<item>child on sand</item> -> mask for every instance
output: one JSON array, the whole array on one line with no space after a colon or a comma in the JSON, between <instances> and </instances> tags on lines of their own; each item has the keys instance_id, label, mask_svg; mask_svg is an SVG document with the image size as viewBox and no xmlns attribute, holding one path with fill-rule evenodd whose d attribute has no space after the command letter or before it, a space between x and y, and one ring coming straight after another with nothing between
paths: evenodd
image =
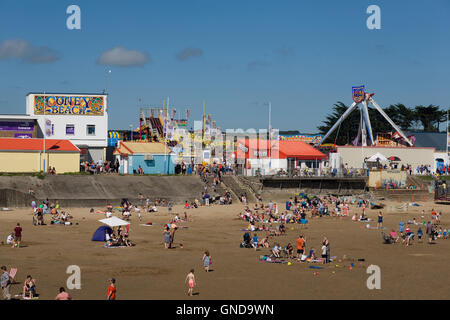
<instances>
[{"instance_id":1,"label":"child on sand","mask_svg":"<svg viewBox=\"0 0 450 320\"><path fill-rule=\"evenodd\" d=\"M258 237L256 233L255 232L253 239L253 247L255 248L255 252L258 247Z\"/></svg>"},{"instance_id":2,"label":"child on sand","mask_svg":"<svg viewBox=\"0 0 450 320\"><path fill-rule=\"evenodd\" d=\"M195 282L194 269L191 269L186 278L185 283L188 284L188 288L189 287L187 295L190 296L192 296L193 292L193 289L195 285Z\"/></svg>"},{"instance_id":3,"label":"child on sand","mask_svg":"<svg viewBox=\"0 0 450 320\"><path fill-rule=\"evenodd\" d=\"M204 266L206 272L209 272L209 268L211 263L211 259L209 251L205 251L204 254L203 258L202 258Z\"/></svg>"}]
</instances>

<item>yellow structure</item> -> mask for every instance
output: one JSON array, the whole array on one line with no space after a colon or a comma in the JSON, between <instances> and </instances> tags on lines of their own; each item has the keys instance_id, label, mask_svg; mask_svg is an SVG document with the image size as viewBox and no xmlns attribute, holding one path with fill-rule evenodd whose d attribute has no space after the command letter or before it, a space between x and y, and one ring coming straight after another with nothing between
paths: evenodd
<instances>
[{"instance_id":1,"label":"yellow structure","mask_svg":"<svg viewBox=\"0 0 450 320\"><path fill-rule=\"evenodd\" d=\"M42 172L44 167L44 151L43 153L44 144L43 139L0 139L0 172L18 173L21 172L27 173ZM65 140L46 139L45 146L45 165L48 172L48 167L55 168L56 173L71 173L80 171L80 150L69 141Z\"/></svg>"}]
</instances>

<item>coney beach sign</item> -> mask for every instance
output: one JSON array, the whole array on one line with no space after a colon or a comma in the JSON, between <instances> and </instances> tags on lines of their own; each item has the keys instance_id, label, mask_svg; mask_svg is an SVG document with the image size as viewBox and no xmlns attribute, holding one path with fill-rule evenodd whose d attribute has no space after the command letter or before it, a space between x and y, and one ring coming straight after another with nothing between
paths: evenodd
<instances>
[{"instance_id":1,"label":"coney beach sign","mask_svg":"<svg viewBox=\"0 0 450 320\"><path fill-rule=\"evenodd\" d=\"M105 106L105 101L104 96L87 96L65 95L36 95L34 98L34 115L86 115L101 116L104 114Z\"/></svg>"}]
</instances>

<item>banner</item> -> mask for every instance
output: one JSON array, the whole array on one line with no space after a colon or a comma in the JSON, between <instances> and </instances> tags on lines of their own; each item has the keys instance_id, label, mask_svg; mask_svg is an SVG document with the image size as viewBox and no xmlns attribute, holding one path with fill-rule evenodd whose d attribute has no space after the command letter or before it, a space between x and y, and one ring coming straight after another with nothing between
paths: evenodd
<instances>
[{"instance_id":1,"label":"banner","mask_svg":"<svg viewBox=\"0 0 450 320\"><path fill-rule=\"evenodd\" d=\"M100 116L104 114L104 96L65 96L67 95L44 96L36 95L34 98L34 115L42 115L46 114L51 115L87 115Z\"/></svg>"},{"instance_id":2,"label":"banner","mask_svg":"<svg viewBox=\"0 0 450 320\"><path fill-rule=\"evenodd\" d=\"M322 140L323 136L318 134L319 135L308 135L304 134L290 135L283 135L279 134L279 140L284 141L302 141L309 144L319 144Z\"/></svg>"},{"instance_id":3,"label":"banner","mask_svg":"<svg viewBox=\"0 0 450 320\"><path fill-rule=\"evenodd\" d=\"M7 121L3 122L0 122L0 131L33 131L34 129L34 123L32 122L20 122Z\"/></svg>"},{"instance_id":4,"label":"banner","mask_svg":"<svg viewBox=\"0 0 450 320\"><path fill-rule=\"evenodd\" d=\"M45 129L44 127L45 134L48 138L49 137L53 135L53 127L51 121L49 119L45 119Z\"/></svg>"}]
</instances>

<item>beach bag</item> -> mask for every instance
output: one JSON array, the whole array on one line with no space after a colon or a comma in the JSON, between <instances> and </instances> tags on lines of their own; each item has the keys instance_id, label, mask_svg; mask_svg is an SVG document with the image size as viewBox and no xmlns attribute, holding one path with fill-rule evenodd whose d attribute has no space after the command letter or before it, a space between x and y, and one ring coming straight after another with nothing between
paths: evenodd
<instances>
[{"instance_id":1,"label":"beach bag","mask_svg":"<svg viewBox=\"0 0 450 320\"><path fill-rule=\"evenodd\" d=\"M301 261L305 261L307 257L308 256L303 254L301 257Z\"/></svg>"}]
</instances>

